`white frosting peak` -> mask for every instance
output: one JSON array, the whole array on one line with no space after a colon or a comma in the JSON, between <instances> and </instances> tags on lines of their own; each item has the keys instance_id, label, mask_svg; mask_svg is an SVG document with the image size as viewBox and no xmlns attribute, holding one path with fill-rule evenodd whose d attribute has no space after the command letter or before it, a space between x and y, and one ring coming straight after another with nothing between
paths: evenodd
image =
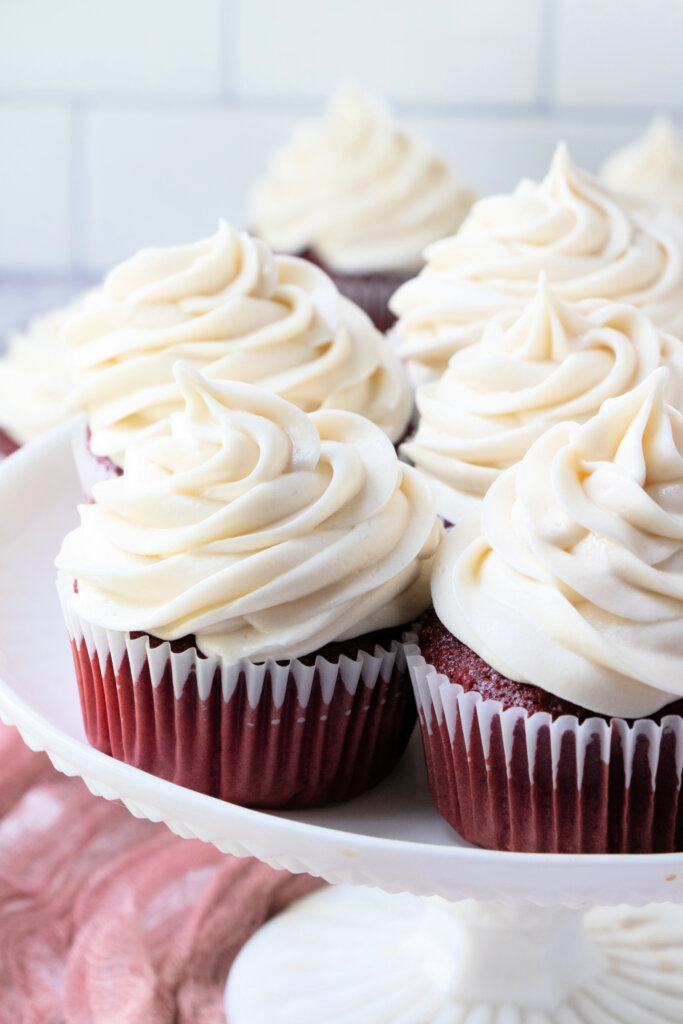
<instances>
[{"instance_id":1,"label":"white frosting peak","mask_svg":"<svg viewBox=\"0 0 683 1024\"><path fill-rule=\"evenodd\" d=\"M185 359L209 377L258 384L310 411L323 407L341 408L367 415L395 441L403 434L411 409L411 397L406 377L384 338L354 304L340 296L330 279L312 264L294 257L275 257L266 244L221 222L216 235L193 244L166 249L145 249L115 269L105 280L101 301L69 321L63 331L75 384L70 404L89 413L92 451L122 464L124 451L134 439L157 432L170 414L183 406L171 369L178 359Z\"/></svg>"},{"instance_id":2,"label":"white frosting peak","mask_svg":"<svg viewBox=\"0 0 683 1024\"><path fill-rule=\"evenodd\" d=\"M522 310L499 313L488 323L481 340L453 356L443 377L418 388L416 399L420 417L416 437L402 446L402 452L428 477L436 493L439 514L454 523L476 508L499 473L518 462L537 438L552 425L569 419L583 422L596 414L604 401L631 389L662 364L671 368L667 397L675 405L683 401L683 342L658 330L647 317L632 307L613 302L588 301L573 303L562 301L542 273L534 299Z\"/></svg>"},{"instance_id":3,"label":"white frosting peak","mask_svg":"<svg viewBox=\"0 0 683 1024\"><path fill-rule=\"evenodd\" d=\"M645 202L633 202L617 195L572 163L565 144L558 146L547 177L539 184L524 179L512 195L488 197L476 203L458 233L431 246L427 251L427 265L419 275L400 288L390 303L400 320L396 327L401 354L433 375L441 373L454 353L479 339L488 320L495 313L523 305L535 291L539 273L543 271L562 300L602 299L626 302L641 309L662 328L683 338L683 223L678 218Z\"/></svg>"},{"instance_id":4,"label":"white frosting peak","mask_svg":"<svg viewBox=\"0 0 683 1024\"><path fill-rule=\"evenodd\" d=\"M650 198L683 216L683 145L670 118L661 116L654 119L644 136L613 154L604 164L601 174L604 181L612 188Z\"/></svg>"},{"instance_id":5,"label":"white frosting peak","mask_svg":"<svg viewBox=\"0 0 683 1024\"><path fill-rule=\"evenodd\" d=\"M605 402L598 415L584 425L561 423L539 437L520 464L505 472L487 492L481 517L450 533L439 556L433 583L434 608L447 627L498 671L605 715L631 718L651 714L683 694L683 415L665 402L668 371L660 367L631 392Z\"/></svg>"},{"instance_id":6,"label":"white frosting peak","mask_svg":"<svg viewBox=\"0 0 683 1024\"><path fill-rule=\"evenodd\" d=\"M267 175L255 185L251 199L251 219L255 228L276 250L296 253L312 247L337 271L368 272L419 268L425 246L457 229L473 200L472 194L458 183L446 163L396 123L380 102L352 86L344 86L334 94L323 119L302 123L287 145L274 154Z\"/></svg>"},{"instance_id":7,"label":"white frosting peak","mask_svg":"<svg viewBox=\"0 0 683 1024\"><path fill-rule=\"evenodd\" d=\"M95 504L80 506L81 526L66 537L57 562L59 569L77 579L76 612L87 620L105 628L148 632L167 640L194 633L201 650L232 663L242 658L297 657L337 640L410 621L428 605L431 562L441 535L428 489L415 471L401 464L387 436L369 420L346 411L322 410L309 415L280 397L247 384L210 381L184 363L175 366L175 381L184 403L183 411L173 413L160 436L140 440L128 448L123 475L95 485Z\"/></svg>"}]
</instances>

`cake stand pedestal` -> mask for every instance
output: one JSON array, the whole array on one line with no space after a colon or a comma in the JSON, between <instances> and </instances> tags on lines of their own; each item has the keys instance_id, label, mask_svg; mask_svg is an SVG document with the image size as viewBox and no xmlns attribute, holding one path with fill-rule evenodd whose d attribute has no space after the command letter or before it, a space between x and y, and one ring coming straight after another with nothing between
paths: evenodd
<instances>
[{"instance_id":1,"label":"cake stand pedestal","mask_svg":"<svg viewBox=\"0 0 683 1024\"><path fill-rule=\"evenodd\" d=\"M639 909L599 909L586 913L562 908L510 907L501 904L466 901L459 903L343 886L312 894L269 923L243 948L232 969L224 998L229 1024L416 1024L574 1024L581 1022L648 1024L683 1021L683 915L680 908L668 906Z\"/></svg>"},{"instance_id":2,"label":"cake stand pedestal","mask_svg":"<svg viewBox=\"0 0 683 1024\"><path fill-rule=\"evenodd\" d=\"M336 886L307 897L267 925L243 948L231 971L225 998L230 1024L681 1024L683 1020L683 907L683 855L546 855L479 850L465 844L440 818L429 800L418 735L394 774L371 792L345 805L307 812L265 813L242 808L190 791L118 762L90 748L85 741L70 653L54 584L54 558L65 532L74 524L80 494L70 455L70 428L66 426L21 450L0 464L0 717L18 728L30 747L47 752L58 771L81 776L94 794L123 801L132 814L164 822L179 835L201 839L238 856L253 855L275 867L317 875Z\"/></svg>"}]
</instances>

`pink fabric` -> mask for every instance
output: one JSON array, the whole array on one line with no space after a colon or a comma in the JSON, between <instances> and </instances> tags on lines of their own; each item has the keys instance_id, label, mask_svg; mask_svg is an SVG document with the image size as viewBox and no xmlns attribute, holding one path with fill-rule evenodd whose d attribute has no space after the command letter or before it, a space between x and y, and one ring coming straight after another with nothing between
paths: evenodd
<instances>
[{"instance_id":1,"label":"pink fabric","mask_svg":"<svg viewBox=\"0 0 683 1024\"><path fill-rule=\"evenodd\" d=\"M92 796L80 780L66 778L54 772L45 756L30 752L14 730L0 726L0 1023L15 1024L223 1024L222 994L229 967L240 946L266 919L319 884L311 878L276 871L252 859L242 860L222 854L209 845L172 836L165 826L133 818L122 806Z\"/></svg>"}]
</instances>

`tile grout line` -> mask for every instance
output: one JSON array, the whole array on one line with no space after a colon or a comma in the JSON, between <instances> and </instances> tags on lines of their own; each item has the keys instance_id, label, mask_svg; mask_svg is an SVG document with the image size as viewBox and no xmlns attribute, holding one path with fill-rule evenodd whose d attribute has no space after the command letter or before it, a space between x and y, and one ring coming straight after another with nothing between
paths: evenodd
<instances>
[{"instance_id":1,"label":"tile grout line","mask_svg":"<svg viewBox=\"0 0 683 1024\"><path fill-rule=\"evenodd\" d=\"M558 5L563 0L540 0L539 17L539 46L537 72L537 87L538 109L546 113L556 114L556 68L558 52L558 34L559 30L558 13Z\"/></svg>"},{"instance_id":2,"label":"tile grout line","mask_svg":"<svg viewBox=\"0 0 683 1024\"><path fill-rule=\"evenodd\" d=\"M220 6L220 30L219 49L220 71L220 96L224 101L234 99L237 85L237 68L239 57L237 42L238 36L238 21L240 17L239 0L219 0Z\"/></svg>"},{"instance_id":3,"label":"tile grout line","mask_svg":"<svg viewBox=\"0 0 683 1024\"><path fill-rule=\"evenodd\" d=\"M163 97L146 94L117 95L110 93L93 94L86 97L32 91L0 92L0 106L49 106L69 110L91 110L95 112L159 113L218 112L236 111L249 114L295 116L320 112L325 97L279 96L242 96L231 93L219 96L193 97L182 95ZM390 106L400 116L473 120L519 119L545 121L554 119L577 123L589 123L614 125L645 122L655 108L662 105L650 104L639 106L609 106L541 104L538 99L527 103L390 100ZM667 109L675 120L683 121L683 105L667 105Z\"/></svg>"}]
</instances>

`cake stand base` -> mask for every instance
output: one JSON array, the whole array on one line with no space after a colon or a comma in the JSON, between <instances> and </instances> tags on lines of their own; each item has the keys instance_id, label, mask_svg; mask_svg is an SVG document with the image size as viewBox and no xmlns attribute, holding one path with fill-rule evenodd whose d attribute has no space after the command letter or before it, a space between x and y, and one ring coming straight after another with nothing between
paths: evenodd
<instances>
[{"instance_id":1,"label":"cake stand base","mask_svg":"<svg viewBox=\"0 0 683 1024\"><path fill-rule=\"evenodd\" d=\"M340 886L312 894L273 920L252 938L234 962L226 990L225 1006L229 1024L611 1024L680 1024L683 1020L683 907L666 904L638 909L625 908L595 909L586 913L560 908L520 907L470 901L454 904L435 898L385 894L381 890Z\"/></svg>"}]
</instances>

